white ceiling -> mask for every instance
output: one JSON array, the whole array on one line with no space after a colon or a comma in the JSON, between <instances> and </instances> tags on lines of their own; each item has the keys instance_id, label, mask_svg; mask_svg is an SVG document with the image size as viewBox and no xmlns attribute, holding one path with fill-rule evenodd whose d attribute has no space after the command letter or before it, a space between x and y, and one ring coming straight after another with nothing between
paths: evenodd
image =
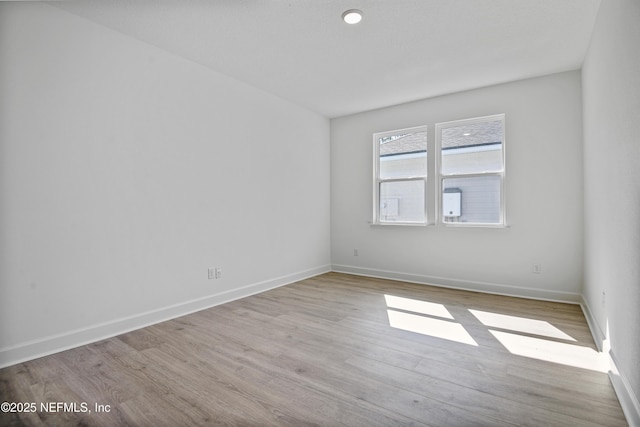
<instances>
[{"instance_id":1,"label":"white ceiling","mask_svg":"<svg viewBox=\"0 0 640 427\"><path fill-rule=\"evenodd\" d=\"M329 117L335 117L424 98L531 77L580 68L589 42L600 0L207 0L81 0L51 3L58 7L176 54ZM354 27L341 21L342 12L353 7L364 11L364 20Z\"/></svg>"}]
</instances>

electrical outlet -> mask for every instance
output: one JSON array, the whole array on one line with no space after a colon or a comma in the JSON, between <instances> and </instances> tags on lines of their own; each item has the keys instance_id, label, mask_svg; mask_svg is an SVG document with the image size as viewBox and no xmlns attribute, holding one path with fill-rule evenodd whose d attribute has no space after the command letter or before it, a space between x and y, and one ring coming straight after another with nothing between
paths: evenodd
<instances>
[{"instance_id":1,"label":"electrical outlet","mask_svg":"<svg viewBox=\"0 0 640 427\"><path fill-rule=\"evenodd\" d=\"M605 291L602 291L602 306L605 306L606 302L606 295Z\"/></svg>"},{"instance_id":2,"label":"electrical outlet","mask_svg":"<svg viewBox=\"0 0 640 427\"><path fill-rule=\"evenodd\" d=\"M222 269L219 267L215 267L213 268L208 268L208 279L218 279L222 278Z\"/></svg>"},{"instance_id":3,"label":"electrical outlet","mask_svg":"<svg viewBox=\"0 0 640 427\"><path fill-rule=\"evenodd\" d=\"M354 249L353 252L353 256L357 256L355 257L359 256L359 252L358 249Z\"/></svg>"},{"instance_id":4,"label":"electrical outlet","mask_svg":"<svg viewBox=\"0 0 640 427\"><path fill-rule=\"evenodd\" d=\"M542 268L541 264L533 264L532 267L532 273L537 274L541 274L542 270Z\"/></svg>"}]
</instances>

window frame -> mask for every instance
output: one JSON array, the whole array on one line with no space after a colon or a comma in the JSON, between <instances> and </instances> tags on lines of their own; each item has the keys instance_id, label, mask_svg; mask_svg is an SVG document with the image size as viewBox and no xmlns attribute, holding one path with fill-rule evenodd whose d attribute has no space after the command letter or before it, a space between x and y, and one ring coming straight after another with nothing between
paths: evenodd
<instances>
[{"instance_id":1,"label":"window frame","mask_svg":"<svg viewBox=\"0 0 640 427\"><path fill-rule=\"evenodd\" d=\"M487 116L436 123L435 128L435 170L436 194L435 213L437 224L449 227L474 227L503 228L507 227L506 216L506 201L505 188L506 166L506 114L503 113ZM442 133L443 129L492 121L500 121L502 125L501 155L502 167L501 171L495 171L464 173L457 173L443 174L442 169ZM500 213L499 222L492 223L478 222L445 222L443 213L441 212L443 203L444 192L443 185L445 179L460 178L487 177L488 176L497 176L500 180Z\"/></svg>"},{"instance_id":2,"label":"window frame","mask_svg":"<svg viewBox=\"0 0 640 427\"><path fill-rule=\"evenodd\" d=\"M418 126L374 133L372 137L373 141L373 217L372 224L386 226L390 225L413 226L425 226L429 224L428 205L429 207L428 194L429 154L430 150L428 124ZM380 145L379 140L387 136L397 135L403 133L417 133L423 131L426 135L427 141L425 153L427 164L425 168L424 175L408 175L403 177L385 178L380 178ZM424 189L423 199L424 221L382 221L380 213L380 188L383 183L396 182L410 182L413 181L422 181Z\"/></svg>"}]
</instances>

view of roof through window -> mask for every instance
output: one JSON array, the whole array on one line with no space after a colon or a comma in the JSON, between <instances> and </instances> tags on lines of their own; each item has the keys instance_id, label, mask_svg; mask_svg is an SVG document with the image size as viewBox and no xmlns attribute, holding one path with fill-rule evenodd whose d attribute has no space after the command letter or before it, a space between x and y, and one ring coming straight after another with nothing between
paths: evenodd
<instances>
[{"instance_id":1,"label":"view of roof through window","mask_svg":"<svg viewBox=\"0 0 640 427\"><path fill-rule=\"evenodd\" d=\"M427 149L426 140L426 132L415 132L396 135L386 136L379 139L380 145L380 157L394 156L397 155L419 153L425 153Z\"/></svg>"},{"instance_id":2,"label":"view of roof through window","mask_svg":"<svg viewBox=\"0 0 640 427\"><path fill-rule=\"evenodd\" d=\"M503 133L503 127L502 122L498 120L458 126L442 129L442 150L447 150L451 149L475 147L493 145L502 143Z\"/></svg>"},{"instance_id":3,"label":"view of roof through window","mask_svg":"<svg viewBox=\"0 0 640 427\"><path fill-rule=\"evenodd\" d=\"M487 148L502 144L503 132L502 122L498 120L458 126L442 129L442 144L441 149L446 150L479 147ZM426 132L416 132L414 133L404 133L393 135L389 135L379 138L380 150L380 157L384 157L420 153L424 153L427 151L426 144Z\"/></svg>"},{"instance_id":4,"label":"view of roof through window","mask_svg":"<svg viewBox=\"0 0 640 427\"><path fill-rule=\"evenodd\" d=\"M410 134L401 134L399 135L393 135L387 136L380 138L380 144L386 144L386 143L394 141L398 139L403 138Z\"/></svg>"}]
</instances>

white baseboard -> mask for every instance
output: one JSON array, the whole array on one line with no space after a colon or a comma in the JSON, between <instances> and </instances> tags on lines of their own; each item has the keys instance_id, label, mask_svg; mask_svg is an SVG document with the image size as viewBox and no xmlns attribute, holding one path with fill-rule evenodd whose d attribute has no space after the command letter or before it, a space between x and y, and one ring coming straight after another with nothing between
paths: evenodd
<instances>
[{"instance_id":1,"label":"white baseboard","mask_svg":"<svg viewBox=\"0 0 640 427\"><path fill-rule=\"evenodd\" d=\"M622 408L627 421L630 427L640 427L640 403L629 383L626 377L619 372L614 354L610 351L609 356L611 367L609 374L609 377Z\"/></svg>"},{"instance_id":2,"label":"white baseboard","mask_svg":"<svg viewBox=\"0 0 640 427\"><path fill-rule=\"evenodd\" d=\"M311 277L331 271L330 265L326 265L271 279L224 292L123 318L39 339L0 349L0 368L45 356L119 335L131 331L175 318L272 289Z\"/></svg>"},{"instance_id":3,"label":"white baseboard","mask_svg":"<svg viewBox=\"0 0 640 427\"><path fill-rule=\"evenodd\" d=\"M584 297L580 303L580 304L595 343L597 347L600 352L606 351L609 349L605 349L605 342L607 338L605 332L601 328L593 315L588 303Z\"/></svg>"},{"instance_id":4,"label":"white baseboard","mask_svg":"<svg viewBox=\"0 0 640 427\"><path fill-rule=\"evenodd\" d=\"M508 285L441 277L421 275L416 274L359 267L344 265L332 265L332 271L364 276L388 279L455 289L473 291L508 296L577 304L581 304L582 298L581 294L520 287Z\"/></svg>"},{"instance_id":5,"label":"white baseboard","mask_svg":"<svg viewBox=\"0 0 640 427\"><path fill-rule=\"evenodd\" d=\"M599 351L607 353L609 361L609 370L608 375L612 385L620 403L627 421L631 427L640 427L640 404L638 399L625 376L619 371L617 362L612 350L610 349L607 335L607 331L603 331L593 314L586 299L583 299L581 306L590 330Z\"/></svg>"}]
</instances>

